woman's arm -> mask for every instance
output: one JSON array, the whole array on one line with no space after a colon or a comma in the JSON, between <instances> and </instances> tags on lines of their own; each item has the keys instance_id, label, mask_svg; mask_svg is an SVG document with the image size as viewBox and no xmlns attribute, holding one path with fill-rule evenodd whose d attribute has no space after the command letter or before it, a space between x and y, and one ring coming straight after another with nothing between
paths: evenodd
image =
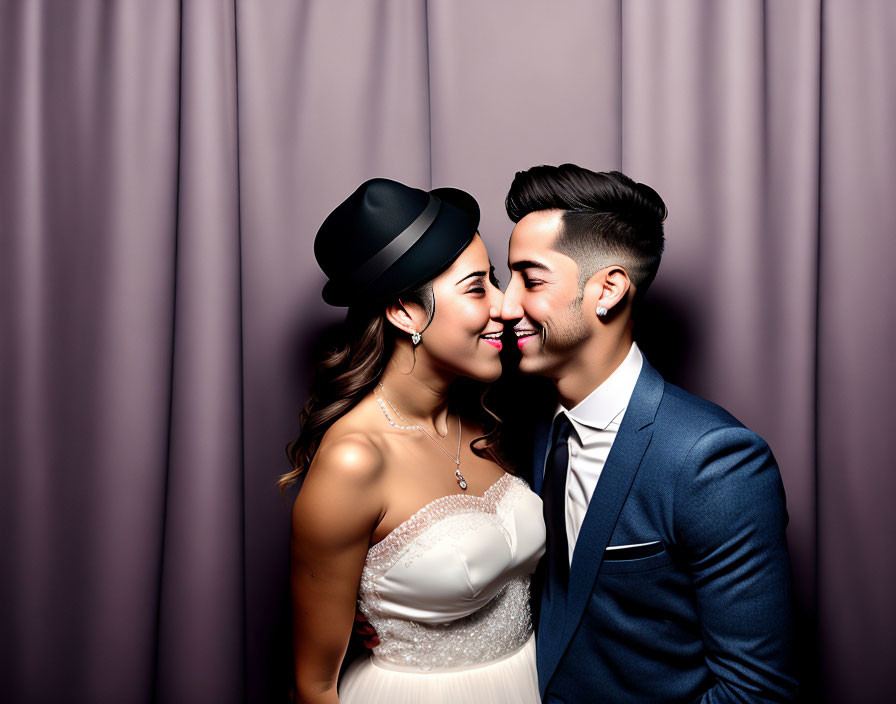
<instances>
[{"instance_id":1,"label":"woman's arm","mask_svg":"<svg viewBox=\"0 0 896 704\"><path fill-rule=\"evenodd\" d=\"M335 442L318 452L293 507L291 546L291 579L296 689L296 703L337 703L337 678L353 626L359 582L371 535L382 513L380 482L382 458L377 450L361 437L348 437Z\"/></svg>"}]
</instances>

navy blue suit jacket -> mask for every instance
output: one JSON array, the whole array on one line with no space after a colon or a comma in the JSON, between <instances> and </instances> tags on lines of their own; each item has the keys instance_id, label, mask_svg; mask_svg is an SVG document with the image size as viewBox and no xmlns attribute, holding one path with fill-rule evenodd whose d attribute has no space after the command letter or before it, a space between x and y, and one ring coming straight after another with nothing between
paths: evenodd
<instances>
[{"instance_id":1,"label":"navy blue suit jacket","mask_svg":"<svg viewBox=\"0 0 896 704\"><path fill-rule=\"evenodd\" d=\"M639 702L791 702L797 689L792 670L790 569L784 533L787 521L784 493L778 469L768 445L724 410L667 383L646 360L591 501L573 552L568 591L556 600L541 599L537 647L539 687L545 702ZM535 432L533 486L540 494L550 421L547 417ZM645 548L606 551L608 547L655 542Z\"/></svg>"}]
</instances>

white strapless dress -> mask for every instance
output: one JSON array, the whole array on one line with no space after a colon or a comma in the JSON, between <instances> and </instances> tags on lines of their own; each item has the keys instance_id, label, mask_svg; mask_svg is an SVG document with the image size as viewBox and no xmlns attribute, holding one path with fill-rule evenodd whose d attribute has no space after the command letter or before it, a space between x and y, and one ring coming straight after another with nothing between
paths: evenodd
<instances>
[{"instance_id":1,"label":"white strapless dress","mask_svg":"<svg viewBox=\"0 0 896 704\"><path fill-rule=\"evenodd\" d=\"M430 502L369 550L362 574L358 605L378 633L380 645L348 667L339 685L340 704L460 704L539 704L534 641L529 602L529 578L544 550L545 536L541 500L522 479L505 474L481 496L451 495Z\"/></svg>"}]
</instances>

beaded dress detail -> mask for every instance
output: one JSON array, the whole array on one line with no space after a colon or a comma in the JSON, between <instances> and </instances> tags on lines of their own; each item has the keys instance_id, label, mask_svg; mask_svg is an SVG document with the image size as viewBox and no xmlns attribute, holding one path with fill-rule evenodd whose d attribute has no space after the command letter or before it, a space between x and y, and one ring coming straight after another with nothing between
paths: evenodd
<instances>
[{"instance_id":1,"label":"beaded dress detail","mask_svg":"<svg viewBox=\"0 0 896 704\"><path fill-rule=\"evenodd\" d=\"M539 702L529 601L529 579L544 551L545 534L540 500L522 479L505 474L482 495L448 495L427 504L368 551L359 589L359 608L376 630L381 642L370 655L352 664L339 685L340 702L464 701L483 702Z\"/></svg>"}]
</instances>

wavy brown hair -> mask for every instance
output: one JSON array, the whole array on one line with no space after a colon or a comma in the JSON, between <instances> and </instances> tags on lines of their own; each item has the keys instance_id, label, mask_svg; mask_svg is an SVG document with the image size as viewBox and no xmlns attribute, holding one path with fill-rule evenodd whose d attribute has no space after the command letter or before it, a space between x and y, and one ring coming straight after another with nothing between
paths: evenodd
<instances>
[{"instance_id":1,"label":"wavy brown hair","mask_svg":"<svg viewBox=\"0 0 896 704\"><path fill-rule=\"evenodd\" d=\"M277 485L281 493L297 482L310 465L325 433L333 423L354 407L379 381L394 350L397 331L386 319L385 306L372 309L360 307L350 308L344 322L336 334L335 341L324 350L312 375L308 399L300 415L300 435L286 446L286 454L293 468L278 479ZM485 433L470 442L470 449L478 456L494 461L507 471L512 471L502 447L501 418L485 404L490 385L461 377L453 384L449 396L449 404L457 412L482 424ZM435 306L431 286L428 282L417 289L402 294L402 301L422 305L431 321Z\"/></svg>"}]
</instances>

